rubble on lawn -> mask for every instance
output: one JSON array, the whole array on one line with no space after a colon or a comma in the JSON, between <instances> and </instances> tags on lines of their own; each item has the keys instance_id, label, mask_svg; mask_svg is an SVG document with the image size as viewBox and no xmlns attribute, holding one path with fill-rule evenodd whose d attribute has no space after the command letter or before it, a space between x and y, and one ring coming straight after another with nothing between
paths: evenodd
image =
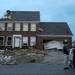
<instances>
[{"instance_id":1,"label":"rubble on lawn","mask_svg":"<svg viewBox=\"0 0 75 75\"><path fill-rule=\"evenodd\" d=\"M7 56L1 55L0 58L0 64L15 64L16 62L16 60L14 56Z\"/></svg>"},{"instance_id":2,"label":"rubble on lawn","mask_svg":"<svg viewBox=\"0 0 75 75\"><path fill-rule=\"evenodd\" d=\"M0 64L18 64L31 63L35 63L33 62L38 63L39 63L43 60L44 56L48 54L47 51L42 51L44 50L40 51L42 50L32 49L22 49L18 50L8 50L4 52L0 52Z\"/></svg>"}]
</instances>

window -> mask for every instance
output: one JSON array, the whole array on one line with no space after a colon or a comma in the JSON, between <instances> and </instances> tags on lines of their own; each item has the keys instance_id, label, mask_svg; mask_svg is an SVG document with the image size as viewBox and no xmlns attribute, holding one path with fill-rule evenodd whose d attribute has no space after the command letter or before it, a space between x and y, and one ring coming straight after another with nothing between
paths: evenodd
<instances>
[{"instance_id":1,"label":"window","mask_svg":"<svg viewBox=\"0 0 75 75\"><path fill-rule=\"evenodd\" d=\"M7 45L12 45L12 37L7 37Z\"/></svg>"},{"instance_id":2,"label":"window","mask_svg":"<svg viewBox=\"0 0 75 75\"><path fill-rule=\"evenodd\" d=\"M13 28L13 24L12 23L8 23L7 26L7 31L12 31Z\"/></svg>"},{"instance_id":3,"label":"window","mask_svg":"<svg viewBox=\"0 0 75 75\"><path fill-rule=\"evenodd\" d=\"M15 26L15 31L20 31L20 23L16 23Z\"/></svg>"},{"instance_id":4,"label":"window","mask_svg":"<svg viewBox=\"0 0 75 75\"><path fill-rule=\"evenodd\" d=\"M31 24L31 31L36 31L36 24Z\"/></svg>"},{"instance_id":5,"label":"window","mask_svg":"<svg viewBox=\"0 0 75 75\"><path fill-rule=\"evenodd\" d=\"M30 46L35 46L36 44L36 37L30 37Z\"/></svg>"},{"instance_id":6,"label":"window","mask_svg":"<svg viewBox=\"0 0 75 75\"><path fill-rule=\"evenodd\" d=\"M28 37L23 37L23 46L28 46Z\"/></svg>"},{"instance_id":7,"label":"window","mask_svg":"<svg viewBox=\"0 0 75 75\"><path fill-rule=\"evenodd\" d=\"M28 31L28 24L23 24L23 31Z\"/></svg>"},{"instance_id":8,"label":"window","mask_svg":"<svg viewBox=\"0 0 75 75\"><path fill-rule=\"evenodd\" d=\"M0 23L0 31L4 31L5 29L5 24L4 23Z\"/></svg>"},{"instance_id":9,"label":"window","mask_svg":"<svg viewBox=\"0 0 75 75\"><path fill-rule=\"evenodd\" d=\"M0 37L0 46L3 46L4 44L4 37Z\"/></svg>"}]
</instances>

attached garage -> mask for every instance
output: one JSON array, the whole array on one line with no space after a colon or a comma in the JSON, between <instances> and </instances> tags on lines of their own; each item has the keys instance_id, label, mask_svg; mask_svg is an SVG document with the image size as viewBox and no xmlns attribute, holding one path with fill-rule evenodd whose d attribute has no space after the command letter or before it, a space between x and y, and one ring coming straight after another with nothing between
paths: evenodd
<instances>
[{"instance_id":1,"label":"attached garage","mask_svg":"<svg viewBox=\"0 0 75 75\"><path fill-rule=\"evenodd\" d=\"M71 48L72 46L72 33L67 23L65 22L40 22L39 27L40 25L40 29L41 28L44 30L40 32L39 31L37 35L38 41L37 40L38 44L39 45L37 45L39 49L50 49L54 48L61 49L63 48L63 41L66 40L68 41L68 47Z\"/></svg>"},{"instance_id":2,"label":"attached garage","mask_svg":"<svg viewBox=\"0 0 75 75\"><path fill-rule=\"evenodd\" d=\"M58 49L63 49L63 42L61 41L50 41L45 43L44 44L44 49L51 49L55 48Z\"/></svg>"}]
</instances>

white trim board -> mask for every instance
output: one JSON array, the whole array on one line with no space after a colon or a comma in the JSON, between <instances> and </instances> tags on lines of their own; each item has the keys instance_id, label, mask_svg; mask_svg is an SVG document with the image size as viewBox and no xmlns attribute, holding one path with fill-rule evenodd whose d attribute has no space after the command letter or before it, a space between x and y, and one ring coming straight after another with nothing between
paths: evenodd
<instances>
[{"instance_id":1,"label":"white trim board","mask_svg":"<svg viewBox=\"0 0 75 75\"><path fill-rule=\"evenodd\" d=\"M72 37L72 35L36 35L39 37Z\"/></svg>"}]
</instances>

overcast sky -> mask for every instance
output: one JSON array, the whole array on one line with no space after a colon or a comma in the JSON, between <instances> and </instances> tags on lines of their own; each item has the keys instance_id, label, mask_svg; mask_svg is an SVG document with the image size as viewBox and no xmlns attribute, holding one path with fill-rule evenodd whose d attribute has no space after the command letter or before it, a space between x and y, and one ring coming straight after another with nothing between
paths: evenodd
<instances>
[{"instance_id":1,"label":"overcast sky","mask_svg":"<svg viewBox=\"0 0 75 75\"><path fill-rule=\"evenodd\" d=\"M0 17L2 17L6 10L16 10L21 11L19 10L26 11L36 11L34 10L39 11L40 11L41 17L41 21L48 21L52 22L53 20L53 22L58 21L64 21L68 23L70 28L74 35L73 39L75 39L75 24L74 26L75 22L75 0L0 0Z\"/></svg>"}]
</instances>

